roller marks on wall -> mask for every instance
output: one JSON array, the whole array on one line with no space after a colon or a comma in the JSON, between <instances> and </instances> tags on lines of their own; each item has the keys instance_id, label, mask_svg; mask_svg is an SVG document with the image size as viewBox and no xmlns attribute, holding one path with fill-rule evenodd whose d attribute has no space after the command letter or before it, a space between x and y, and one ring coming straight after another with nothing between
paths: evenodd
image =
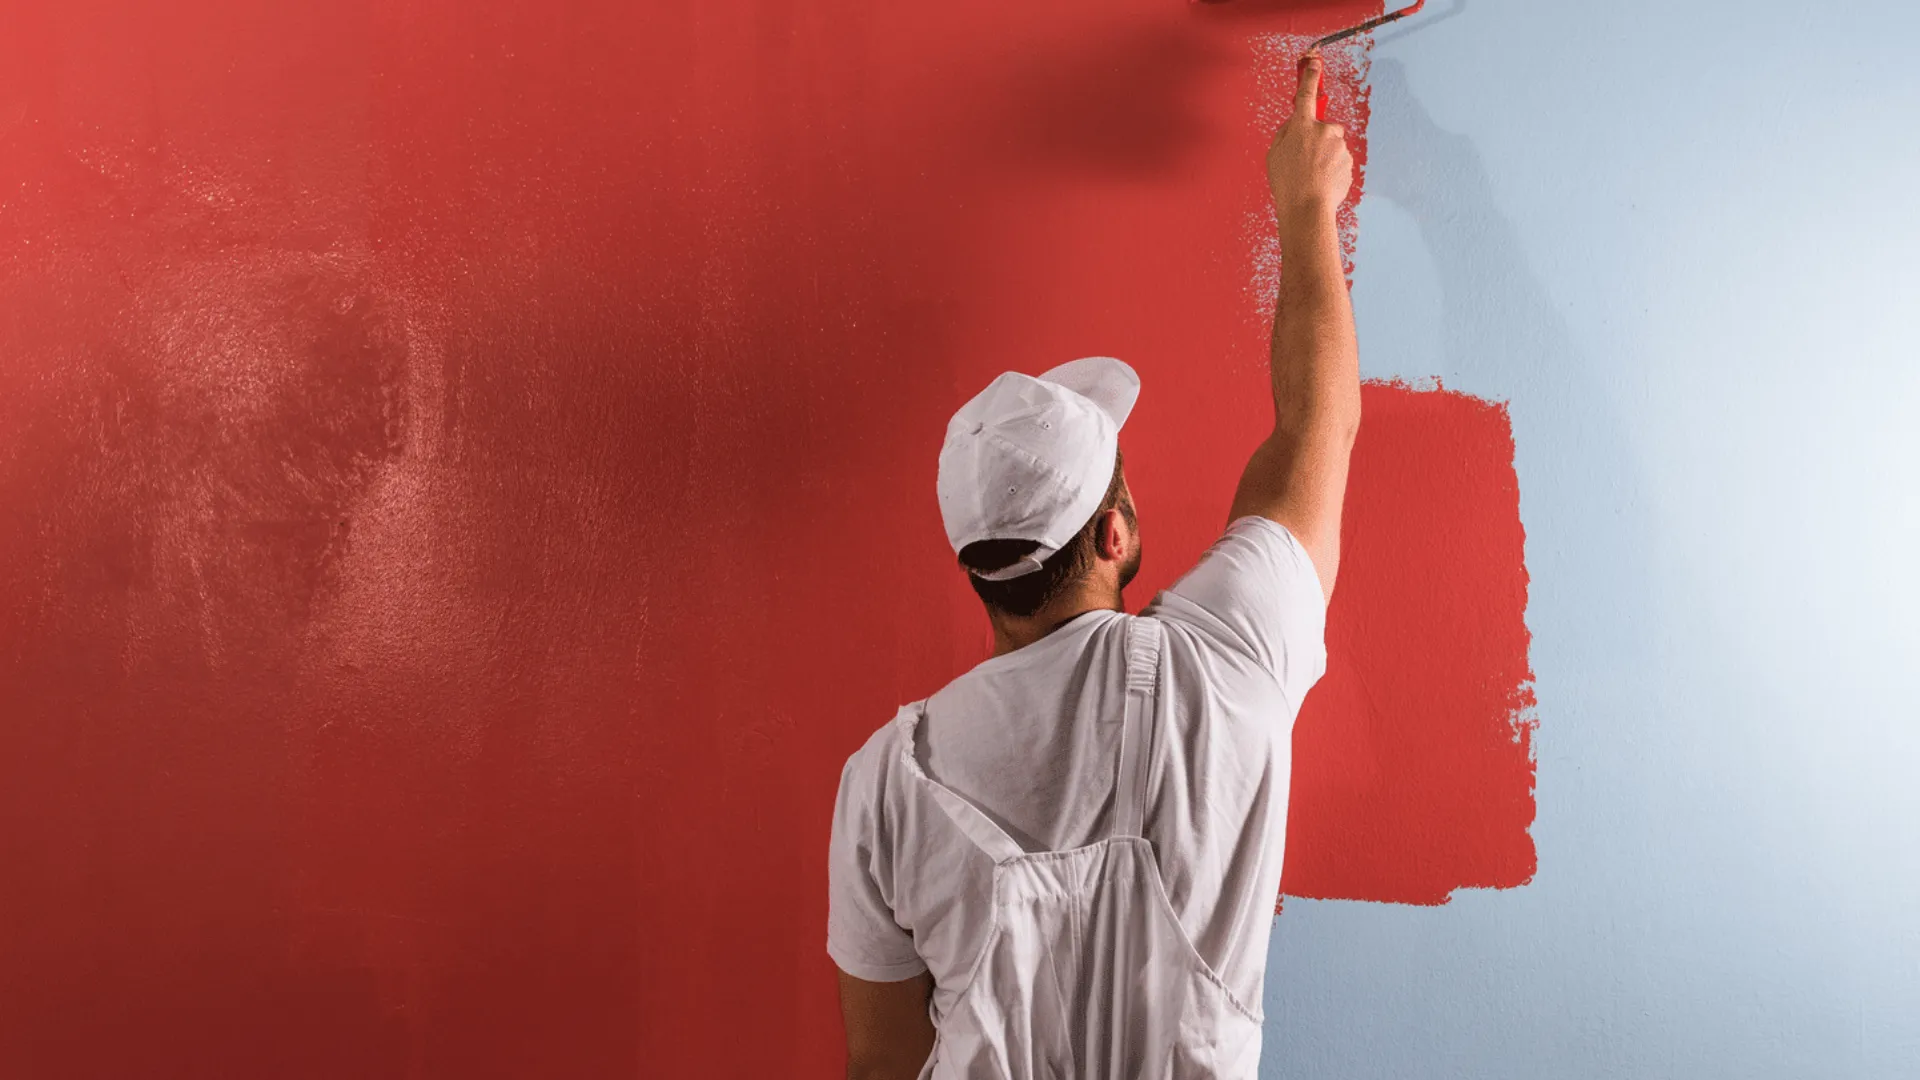
<instances>
[{"instance_id":1,"label":"roller marks on wall","mask_svg":"<svg viewBox=\"0 0 1920 1080\"><path fill-rule=\"evenodd\" d=\"M1533 704L1525 612L1528 583L1510 422L1504 407L1431 384L1370 383L1363 387L1364 420L1352 460L1339 583L1327 618L1328 672L1308 697L1297 724L1284 895L1428 904L1444 902L1455 888L1521 886L1534 875Z\"/></svg>"}]
</instances>

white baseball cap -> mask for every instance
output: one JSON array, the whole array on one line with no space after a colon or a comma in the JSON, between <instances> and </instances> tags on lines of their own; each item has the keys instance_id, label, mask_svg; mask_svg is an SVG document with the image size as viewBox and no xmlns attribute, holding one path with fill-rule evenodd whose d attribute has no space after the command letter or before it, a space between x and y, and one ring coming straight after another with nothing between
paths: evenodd
<instances>
[{"instance_id":1,"label":"white baseball cap","mask_svg":"<svg viewBox=\"0 0 1920 1080\"><path fill-rule=\"evenodd\" d=\"M943 523L955 553L982 539L1034 540L1040 546L1008 567L989 572L969 571L986 580L1008 580L1036 571L1093 517L1111 484L1117 453L1117 436L1137 398L1141 382L1133 368L1114 357L1086 357L1058 365L1037 377L1005 371L955 413L948 425L939 460L937 487Z\"/></svg>"}]
</instances>

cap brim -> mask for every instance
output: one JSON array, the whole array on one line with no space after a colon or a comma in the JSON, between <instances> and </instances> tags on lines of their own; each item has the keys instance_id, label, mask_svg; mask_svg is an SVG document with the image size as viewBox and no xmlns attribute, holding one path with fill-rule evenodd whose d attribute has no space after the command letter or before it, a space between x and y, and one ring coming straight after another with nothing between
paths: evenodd
<instances>
[{"instance_id":1,"label":"cap brim","mask_svg":"<svg viewBox=\"0 0 1920 1080\"><path fill-rule=\"evenodd\" d=\"M1070 389L1092 401L1113 420L1116 428L1123 426L1137 399L1141 382L1134 369L1124 361L1110 357L1086 357L1067 362L1040 374L1037 378Z\"/></svg>"}]
</instances>

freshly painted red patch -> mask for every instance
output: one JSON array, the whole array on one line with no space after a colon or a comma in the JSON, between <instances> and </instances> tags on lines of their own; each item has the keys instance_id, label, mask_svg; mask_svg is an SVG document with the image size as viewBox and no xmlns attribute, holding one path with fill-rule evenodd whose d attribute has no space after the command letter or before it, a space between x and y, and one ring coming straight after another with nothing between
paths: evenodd
<instances>
[{"instance_id":1,"label":"freshly painted red patch","mask_svg":"<svg viewBox=\"0 0 1920 1080\"><path fill-rule=\"evenodd\" d=\"M1444 902L1457 887L1510 887L1526 883L1535 871L1531 680L1525 612L1528 586L1510 423L1503 406L1457 393L1373 382L1364 388L1364 419L1353 457L1339 581L1328 619L1328 670L1297 719L1284 895L1429 904Z\"/></svg>"},{"instance_id":2,"label":"freshly painted red patch","mask_svg":"<svg viewBox=\"0 0 1920 1080\"><path fill-rule=\"evenodd\" d=\"M841 1042L824 943L826 825L841 760L876 724L985 655L985 622L944 546L931 481L948 413L996 372L1108 352L1133 361L1148 386L1124 443L1150 547L1134 605L1181 572L1220 529L1240 465L1271 419L1252 238L1266 226L1262 154L1298 40L1379 11L1376 3L1186 5L1167 0L555 5L519 0L301 4L14 4L0 48L0 752L0 1076L837 1076ZM1466 802L1380 842L1368 873L1307 874L1346 841L1390 828L1315 784L1418 788L1416 745L1467 755L1486 734L1431 706L1461 685L1514 686L1509 640L1389 679L1378 723L1429 734L1362 744L1343 657L1423 659L1398 633L1490 607L1458 582L1512 582L1517 545L1446 547L1494 563L1406 581L1372 553L1429 553L1448 452L1510 485L1510 456L1464 454L1485 416L1400 427L1371 390L1331 677L1301 726L1300 805L1337 811L1296 825L1297 890L1395 900L1513 875L1433 858L1473 848L1442 833L1486 828ZM1356 67L1334 66L1333 115L1365 122ZM1491 528L1513 530L1511 503L1470 503ZM1427 861L1397 878L1388 851Z\"/></svg>"}]
</instances>

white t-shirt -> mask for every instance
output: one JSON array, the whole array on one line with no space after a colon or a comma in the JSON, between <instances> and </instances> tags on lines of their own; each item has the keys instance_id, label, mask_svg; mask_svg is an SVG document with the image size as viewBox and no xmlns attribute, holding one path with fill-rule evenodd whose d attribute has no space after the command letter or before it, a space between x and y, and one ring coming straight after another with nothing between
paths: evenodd
<instances>
[{"instance_id":1,"label":"white t-shirt","mask_svg":"<svg viewBox=\"0 0 1920 1080\"><path fill-rule=\"evenodd\" d=\"M1282 866L1293 724L1302 698L1325 670L1324 596L1308 554L1283 526L1260 516L1234 520L1192 569L1137 616L1160 619L1165 629L1157 712L1151 738L1144 836L1153 844L1171 907L1202 957L1243 1002L1259 1003ZM929 698L919 737L924 771L980 807L1028 851L1061 850L1109 836L1126 667L1124 613L1102 610L1083 613L1031 645L983 661ZM872 981L897 981L933 970L935 1016L946 1014L988 932L993 863L962 835L901 767L901 725L889 722L849 758L841 777L830 848L829 955L848 974Z\"/></svg>"}]
</instances>

